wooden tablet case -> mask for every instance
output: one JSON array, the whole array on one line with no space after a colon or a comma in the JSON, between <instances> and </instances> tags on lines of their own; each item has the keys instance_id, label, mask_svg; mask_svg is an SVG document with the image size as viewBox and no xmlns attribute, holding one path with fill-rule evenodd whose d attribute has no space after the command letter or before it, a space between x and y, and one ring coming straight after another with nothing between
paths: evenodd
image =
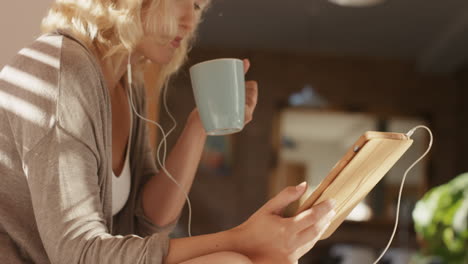
<instances>
[{"instance_id":1,"label":"wooden tablet case","mask_svg":"<svg viewBox=\"0 0 468 264\"><path fill-rule=\"evenodd\" d=\"M365 197L407 150L411 145L413 141L404 134L398 133L379 132L369 131L359 138L356 143L352 146L341 160L336 164L328 175L318 186L305 202L300 206L296 213L297 214L309 208L314 205L331 198L336 200L336 204L335 208L336 214L329 227L322 236L321 239L326 239L334 232L359 202L363 200Z\"/></svg>"}]
</instances>

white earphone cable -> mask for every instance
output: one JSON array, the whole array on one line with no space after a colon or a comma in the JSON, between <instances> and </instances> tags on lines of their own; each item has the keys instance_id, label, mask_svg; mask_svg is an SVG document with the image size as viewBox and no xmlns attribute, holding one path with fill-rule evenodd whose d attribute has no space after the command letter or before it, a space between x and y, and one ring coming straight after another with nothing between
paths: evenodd
<instances>
[{"instance_id":1,"label":"white earphone cable","mask_svg":"<svg viewBox=\"0 0 468 264\"><path fill-rule=\"evenodd\" d=\"M167 150L167 137L176 129L177 123L175 119L170 112L167 106L166 98L167 90L167 82L164 87L163 100L165 109L167 113L170 117L174 124L167 134L165 132L161 125L154 121L146 118L142 116L137 112L135 107L133 103L132 90L132 72L130 58L129 54L127 65L127 74L128 86L130 96L130 100L132 109L136 116L143 120L151 123L157 126L161 132L163 136L159 145L158 146L156 154L157 154L157 160L159 165L163 171L176 185L179 189L184 195L187 202L188 207L189 211L188 222L188 234L191 238L191 232L192 210L191 203L187 193L183 188L173 177L165 167L165 162ZM163 158L161 162L160 154L161 146L164 145L163 152Z\"/></svg>"},{"instance_id":2,"label":"white earphone cable","mask_svg":"<svg viewBox=\"0 0 468 264\"><path fill-rule=\"evenodd\" d=\"M168 86L167 82L166 82L163 88L163 104L165 108L166 112L171 119L173 123L173 125L171 129L166 133L166 137L170 137L168 136L174 131L177 126L177 123L175 119L172 114L171 114L167 105L167 94ZM165 140L164 146L164 150L163 155L164 153L162 160L165 167L165 163L167 151L167 143ZM160 153L160 149L162 145L161 143L158 147L157 153L159 154Z\"/></svg>"},{"instance_id":3,"label":"white earphone cable","mask_svg":"<svg viewBox=\"0 0 468 264\"><path fill-rule=\"evenodd\" d=\"M394 238L398 226L399 216L400 207L402 192L406 177L409 171L427 155L430 150L432 146L433 140L433 135L431 131L427 126L420 125L411 129L406 135L407 135L409 139L414 133L417 129L422 128L427 130L430 136L430 139L429 144L427 149L422 156L415 161L405 172L400 186L398 198L396 216L394 228L391 236L387 245L381 254L373 264L377 264L379 260L381 260L389 248Z\"/></svg>"}]
</instances>

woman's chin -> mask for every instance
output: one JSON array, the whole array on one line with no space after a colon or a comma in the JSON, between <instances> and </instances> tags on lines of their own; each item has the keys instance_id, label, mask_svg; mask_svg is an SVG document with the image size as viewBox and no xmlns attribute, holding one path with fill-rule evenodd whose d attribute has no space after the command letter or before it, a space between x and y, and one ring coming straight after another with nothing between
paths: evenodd
<instances>
[{"instance_id":1,"label":"woman's chin","mask_svg":"<svg viewBox=\"0 0 468 264\"><path fill-rule=\"evenodd\" d=\"M148 58L152 63L162 66L164 66L170 63L173 58L172 56L157 56Z\"/></svg>"}]
</instances>

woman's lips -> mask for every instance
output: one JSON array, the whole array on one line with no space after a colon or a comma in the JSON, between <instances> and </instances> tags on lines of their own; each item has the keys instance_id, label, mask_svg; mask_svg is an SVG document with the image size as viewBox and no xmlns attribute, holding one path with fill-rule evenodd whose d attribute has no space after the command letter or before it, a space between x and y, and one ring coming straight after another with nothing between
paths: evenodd
<instances>
[{"instance_id":1,"label":"woman's lips","mask_svg":"<svg viewBox=\"0 0 468 264\"><path fill-rule=\"evenodd\" d=\"M176 37L171 43L171 45L175 48L176 48L180 47L182 39L181 37Z\"/></svg>"}]
</instances>

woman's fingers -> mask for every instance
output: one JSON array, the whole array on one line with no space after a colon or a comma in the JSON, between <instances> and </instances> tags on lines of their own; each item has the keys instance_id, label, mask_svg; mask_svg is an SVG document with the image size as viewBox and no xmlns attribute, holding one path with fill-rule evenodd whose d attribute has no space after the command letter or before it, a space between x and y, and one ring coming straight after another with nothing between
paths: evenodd
<instances>
[{"instance_id":1,"label":"woman's fingers","mask_svg":"<svg viewBox=\"0 0 468 264\"><path fill-rule=\"evenodd\" d=\"M247 81L245 82L246 94L246 102L245 117L244 124L246 124L252 120L254 111L257 103L258 93L258 85L256 81ZM247 73L250 67L250 61L247 59L243 59L244 73L245 74Z\"/></svg>"},{"instance_id":2,"label":"woman's fingers","mask_svg":"<svg viewBox=\"0 0 468 264\"><path fill-rule=\"evenodd\" d=\"M256 81L247 81L246 84L246 100L245 119L245 123L247 123L251 121L253 117L253 113L255 109L257 103L258 95L258 85Z\"/></svg>"},{"instance_id":3,"label":"woman's fingers","mask_svg":"<svg viewBox=\"0 0 468 264\"><path fill-rule=\"evenodd\" d=\"M318 235L314 238L310 240L308 240L304 239L294 254L298 256L299 259L301 257L311 250L319 240L320 238L327 229L329 225L328 223L327 225L323 227L322 232L319 232L319 235ZM307 237L306 235L301 238L305 238ZM308 236L311 236L311 234L308 234Z\"/></svg>"},{"instance_id":4,"label":"woman's fingers","mask_svg":"<svg viewBox=\"0 0 468 264\"><path fill-rule=\"evenodd\" d=\"M247 59L243 59L244 71L244 73L245 75L248 71L250 67L250 61Z\"/></svg>"},{"instance_id":5,"label":"woman's fingers","mask_svg":"<svg viewBox=\"0 0 468 264\"><path fill-rule=\"evenodd\" d=\"M245 85L246 89L246 104L251 107L255 106L257 102L258 96L258 83L255 81L246 81Z\"/></svg>"},{"instance_id":6,"label":"woman's fingers","mask_svg":"<svg viewBox=\"0 0 468 264\"><path fill-rule=\"evenodd\" d=\"M263 208L268 212L276 214L276 215L280 215L283 210L291 203L299 199L304 193L306 189L307 184L304 182L296 186L291 186L284 189L278 194L266 203Z\"/></svg>"},{"instance_id":7,"label":"woman's fingers","mask_svg":"<svg viewBox=\"0 0 468 264\"><path fill-rule=\"evenodd\" d=\"M329 199L302 212L296 216L291 217L293 228L292 226L293 232L297 233L302 231L314 225L323 219L330 216L328 215L336 213L333 211L334 205L334 201Z\"/></svg>"},{"instance_id":8,"label":"woman's fingers","mask_svg":"<svg viewBox=\"0 0 468 264\"><path fill-rule=\"evenodd\" d=\"M312 248L315 244L321 237L328 228L331 223L331 221L335 215L334 211L330 211L329 213L322 217L319 221L305 229L299 232L296 237L296 241L299 251L305 251L304 254Z\"/></svg>"}]
</instances>

